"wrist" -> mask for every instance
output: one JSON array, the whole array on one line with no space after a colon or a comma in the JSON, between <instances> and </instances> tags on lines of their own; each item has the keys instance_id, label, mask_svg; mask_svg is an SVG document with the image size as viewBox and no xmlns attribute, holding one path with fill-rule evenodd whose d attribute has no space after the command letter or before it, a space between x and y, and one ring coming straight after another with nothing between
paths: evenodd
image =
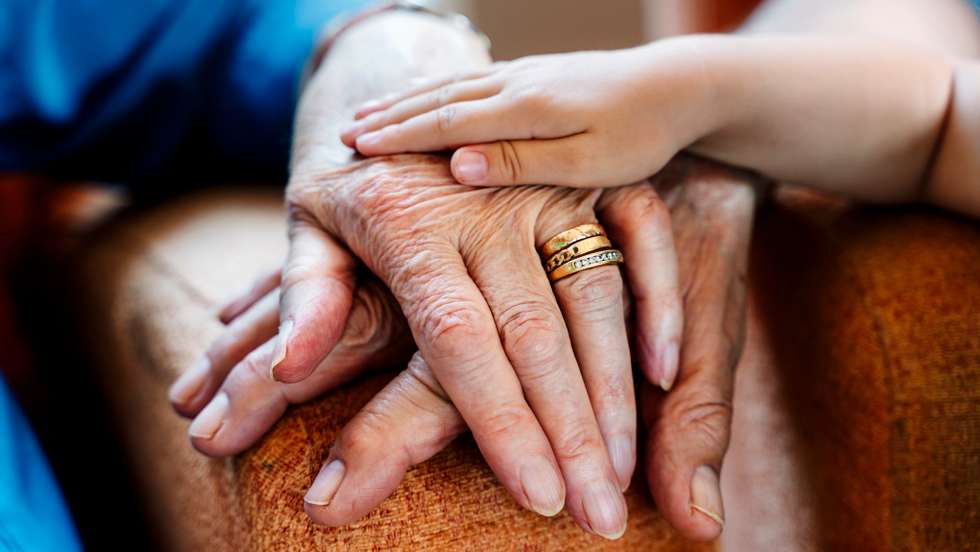
<instances>
[{"instance_id":1,"label":"wrist","mask_svg":"<svg viewBox=\"0 0 980 552\"><path fill-rule=\"evenodd\" d=\"M725 51L732 48L732 38L724 35L690 35L661 40L651 44L649 53L652 81L649 85L667 91L670 112L675 114L669 127L670 139L678 152L690 148L722 132L732 124L736 115L743 109L735 86L738 82Z\"/></svg>"},{"instance_id":2,"label":"wrist","mask_svg":"<svg viewBox=\"0 0 980 552\"><path fill-rule=\"evenodd\" d=\"M339 140L340 128L352 120L355 107L364 101L382 96L403 87L410 79L477 67L489 63L489 57L478 34L431 15L398 10L388 10L362 19L336 37L322 61L310 75L302 91L294 128L292 172L318 167L339 168L355 159L353 152Z\"/></svg>"}]
</instances>

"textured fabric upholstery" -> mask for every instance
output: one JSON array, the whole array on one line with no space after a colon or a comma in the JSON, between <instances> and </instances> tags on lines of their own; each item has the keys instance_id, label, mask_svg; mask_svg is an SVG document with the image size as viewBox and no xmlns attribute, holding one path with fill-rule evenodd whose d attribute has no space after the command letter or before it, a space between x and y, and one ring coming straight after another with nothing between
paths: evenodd
<instances>
[{"instance_id":1,"label":"textured fabric upholstery","mask_svg":"<svg viewBox=\"0 0 980 552\"><path fill-rule=\"evenodd\" d=\"M980 539L980 236L977 225L920 212L848 211L786 201L760 216L751 266L750 320L747 349L738 370L732 447L722 474L728 524L720 544L730 550L862 549L957 550ZM413 470L394 495L362 521L343 529L321 529L307 522L301 502L335 432L386 380L386 374L365 378L291 411L257 446L232 460L209 460L194 452L185 437L186 423L175 416L166 401L166 388L222 330L213 310L261 270L279 264L286 246L280 200L268 191L205 192L119 221L96 238L81 267L87 331L155 524L166 547L184 550L455 549L591 550L595 549L676 550L712 549L683 541L657 516L639 470L629 493L630 527L623 539L613 544L585 534L564 513L551 521L520 510L494 479L469 438L460 438L447 450Z\"/></svg>"},{"instance_id":2,"label":"textured fabric upholstery","mask_svg":"<svg viewBox=\"0 0 980 552\"><path fill-rule=\"evenodd\" d=\"M85 326L96 330L92 340L108 393L115 404L133 462L145 485L143 493L161 537L168 548L184 550L385 550L401 547L421 550L517 548L567 550L626 549L702 550L706 548L686 543L660 519L641 485L629 493L630 529L622 540L612 544L586 534L565 514L549 520L520 509L493 477L470 438L460 438L447 450L412 471L395 494L364 520L344 529L322 529L307 521L301 500L318 469L334 434L390 376L381 374L350 384L312 403L291 410L260 444L231 461L209 460L192 450L186 437L186 423L175 416L166 400L166 388L222 330L213 310L223 300L250 283L259 270L278 265L285 252L284 218L278 198L268 193L210 192L132 217L108 229L87 256L83 270L87 304Z\"/></svg>"}]
</instances>

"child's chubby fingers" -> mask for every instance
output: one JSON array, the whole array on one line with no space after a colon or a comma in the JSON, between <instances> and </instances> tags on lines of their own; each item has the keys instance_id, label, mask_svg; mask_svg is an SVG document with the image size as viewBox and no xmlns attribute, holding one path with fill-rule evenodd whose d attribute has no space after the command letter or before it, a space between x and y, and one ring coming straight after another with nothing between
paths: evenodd
<instances>
[{"instance_id":1,"label":"child's chubby fingers","mask_svg":"<svg viewBox=\"0 0 980 552\"><path fill-rule=\"evenodd\" d=\"M364 102L356 108L354 119L361 120L372 114L386 109L408 98L424 94L451 84L463 82L483 77L493 72L501 64L496 64L468 71L428 78L424 77L412 80L410 86L382 97Z\"/></svg>"},{"instance_id":2,"label":"child's chubby fingers","mask_svg":"<svg viewBox=\"0 0 980 552\"><path fill-rule=\"evenodd\" d=\"M513 139L532 138L526 117L522 117L518 109L501 94L490 98L448 104L431 111L417 115L407 120L360 135L354 143L359 153L369 156L402 153L440 151L461 145L477 143L504 138Z\"/></svg>"},{"instance_id":3,"label":"child's chubby fingers","mask_svg":"<svg viewBox=\"0 0 980 552\"><path fill-rule=\"evenodd\" d=\"M449 105L491 97L500 91L500 84L492 79L483 78L448 83L414 95L409 96L383 109L377 111L364 118L354 122L341 131L341 140L350 147L355 147L357 139L361 136L395 124L401 123L414 117L434 111Z\"/></svg>"},{"instance_id":4,"label":"child's chubby fingers","mask_svg":"<svg viewBox=\"0 0 980 552\"><path fill-rule=\"evenodd\" d=\"M585 187L594 188L620 185L627 182L610 163L603 163L603 155L592 134L585 132L562 138L552 139L508 140L465 146L455 151L451 161L451 170L456 180L463 184L477 186L498 186L536 184L544 184L571 187Z\"/></svg>"}]
</instances>

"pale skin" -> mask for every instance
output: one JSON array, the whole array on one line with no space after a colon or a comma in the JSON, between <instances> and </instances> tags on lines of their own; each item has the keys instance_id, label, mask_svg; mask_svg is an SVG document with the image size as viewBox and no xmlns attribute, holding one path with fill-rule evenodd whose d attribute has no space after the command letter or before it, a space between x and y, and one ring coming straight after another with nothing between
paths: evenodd
<instances>
[{"instance_id":1,"label":"pale skin","mask_svg":"<svg viewBox=\"0 0 980 552\"><path fill-rule=\"evenodd\" d=\"M653 495L664 518L690 539L715 539L722 526L691 506L697 504L723 517L722 499L710 472L695 486L691 475L704 464L719 470L727 443L733 366L738 356L743 322L744 264L756 193L748 178L716 166L685 162L653 184L670 210L678 252L678 277L683 293L684 327L680 374L670 393L658 393L650 384L644 384L642 421L649 426L645 471ZM395 300L382 284L372 279L358 283L342 338L307 379L294 383L274 381L268 377L279 319L278 294L279 275L276 270L221 312L229 329L209 350L206 362L189 371L174 387L170 397L179 413L196 417L219 391L229 395L232 408L214 439L191 438L194 445L207 454L226 457L253 445L275 422L290 404L308 400L365 371L393 366L411 357L416 348ZM314 522L340 526L360 518L392 492L411 465L426 460L467 427L424 361L417 357L338 434L330 456L344 458L347 473L328 504L306 506ZM423 37L441 45L447 36L426 27L414 36L415 20L401 22L397 31L382 24L366 26L360 37L338 45L337 58L351 60L350 65L331 68L347 85L381 60L412 58L402 49L393 57L386 37ZM598 216L608 229L616 226L615 213L623 220L664 217L656 202L610 199L600 200ZM752 22L761 30L816 20L794 16L794 9L805 2L778 2L790 12ZM396 71L397 83L417 74L394 65L384 65L379 71ZM905 37L912 28L892 25L887 30ZM638 206L632 209L607 209L610 202ZM915 2L905 4L909 12L930 7ZM340 164L350 156L341 148L335 156ZM914 12L907 20L916 23L927 20ZM949 37L949 26L941 23L941 38ZM896 2L886 2L888 9L895 13ZM312 487L332 478L320 476ZM862 18L845 17L852 26ZM435 62L430 72L446 69ZM440 59L428 51L425 59Z\"/></svg>"},{"instance_id":2,"label":"pale skin","mask_svg":"<svg viewBox=\"0 0 980 552\"><path fill-rule=\"evenodd\" d=\"M457 148L452 157L453 174L462 184L495 186L547 182L574 187L617 186L657 171L681 149L724 162L754 170L776 180L797 183L874 202L924 201L973 216L980 216L980 63L953 59L927 49L879 39L766 36L701 35L670 39L629 50L530 57L472 73L434 79L417 87L361 106L354 122L342 131L342 140L366 155Z\"/></svg>"},{"instance_id":3,"label":"pale skin","mask_svg":"<svg viewBox=\"0 0 980 552\"><path fill-rule=\"evenodd\" d=\"M541 187L510 190L462 188L454 183L443 158L417 155L359 161L336 139L337 127L353 114L351 107L378 90L447 65L478 66L487 59L472 36L434 17L394 13L379 15L344 34L306 87L298 112L287 201L290 211L290 255L282 274L278 338L269 343L268 368L261 375L267 384L315 384L322 374L316 367L334 361L355 297L367 292L362 305L381 304L375 293L388 289L435 382L452 399L498 478L522 506L549 517L565 508L587 531L615 539L625 530L627 514L622 491L631 479L636 457L636 410L619 269L600 267L550 286L535 248L559 231L596 219L600 192ZM196 409L200 382L178 385L174 395L179 411L197 416L188 430L197 449L216 455L232 452L281 414L287 400L304 400L301 391L269 398L269 408L261 410L257 396L269 393L247 387L256 371L251 360L239 376L234 370L203 410ZM652 365L664 363L662 349L670 345L679 350L680 306L675 271L661 270L658 278L644 278L633 285L644 299L635 305L652 313L641 319L651 331L638 333L654 341ZM337 441L306 501L308 514L319 522L334 523L331 505L334 495L367 486L359 477L381 473L356 470L363 431ZM666 218L641 217L617 234L638 267L676 265ZM385 286L370 286L356 275L351 251ZM390 62L375 74L365 71L363 60L380 50ZM358 504L344 511L362 515L379 500L358 492ZM647 185L636 196L647 205L663 205ZM425 44L451 45L442 56L432 56ZM231 369L212 357L207 371ZM632 238L633 233L665 237L659 241ZM250 424L231 424L235 418L249 418ZM326 376L336 383L337 368Z\"/></svg>"},{"instance_id":4,"label":"pale skin","mask_svg":"<svg viewBox=\"0 0 980 552\"><path fill-rule=\"evenodd\" d=\"M217 457L236 453L256 441L292 403L306 400L361 371L411 357L413 340L423 353L392 385L403 398L384 393L338 435L319 477L312 483L305 508L314 521L335 526L359 519L391 492L409 466L424 460L462 430L461 415L497 476L519 504L547 516L563 506L588 532L615 539L625 527L626 511L620 490L632 476L635 451L617 455L607 434L635 440L635 414L618 268L595 269L550 289L533 246L587 217L599 217L631 260L626 272L643 270L643 278L632 284L638 341L667 329L680 340L681 323L706 328L731 320L737 327L731 332L695 332L682 343L684 371L678 371L650 447L656 447L656 491L674 525L693 538L711 539L720 532L723 513L717 475L724 452L730 414L731 366L738 353L741 313L738 297L723 292L743 282L740 272L756 192L740 175L722 177L723 197L708 193L703 200L672 182L639 185L607 193L541 187L510 191L459 187L452 179L445 159L423 156L396 156L373 162L356 161L336 137L339 127L378 86L392 88L419 70L418 65L384 67L390 74L365 74L363 59L376 59L378 50L393 49L383 58L403 63L414 58L400 45L459 40L437 19L399 13L375 17L344 34L308 86L300 106L289 196L293 214L292 251L282 278L281 308L276 308L275 277L265 278L251 295L228 312L245 312L230 323L228 335L213 346L205 361L174 385L170 397L178 412L196 418L189 430L195 448ZM683 308L696 314L683 323L669 213L656 191L668 192L673 211L701 202L699 212L715 210L727 226L715 228L690 219L688 241L726 241L728 247L689 246L717 253L717 264L692 258ZM457 294L467 324L447 328L468 331L444 352L432 337L442 321L462 318L426 307ZM476 300L461 273L428 286L400 270L413 265L419 276L460 265L459 254L472 274L483 297ZM352 258L332 238L338 235L384 282L354 279ZM501 361L470 372L497 381L468 381L445 371L488 359ZM406 265L397 246L413 246L425 237L427 256ZM576 326L608 346L590 361ZM277 322L292 319L284 356L273 335ZM509 301L520 325L500 324L494 313L507 312ZM638 347L640 365L648 351L655 364L660 356L655 345ZM529 474L526 463L540 458L545 470ZM520 427L494 426L506 412ZM480 265L481 251L505 264ZM522 377L525 365L547 377ZM417 55L431 64L434 58L428 49ZM501 355L499 347L525 347ZM524 337L507 335L524 328ZM490 351L474 351L483 342ZM662 322L673 311L675 322Z\"/></svg>"}]
</instances>

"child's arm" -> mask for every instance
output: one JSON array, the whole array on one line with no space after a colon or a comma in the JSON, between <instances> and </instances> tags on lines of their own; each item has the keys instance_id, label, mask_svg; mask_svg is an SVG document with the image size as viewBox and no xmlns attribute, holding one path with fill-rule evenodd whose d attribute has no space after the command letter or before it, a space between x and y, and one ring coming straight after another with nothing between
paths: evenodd
<instances>
[{"instance_id":1,"label":"child's arm","mask_svg":"<svg viewBox=\"0 0 980 552\"><path fill-rule=\"evenodd\" d=\"M366 154L439 149L467 144L493 142L459 149L452 160L457 179L468 184L550 183L583 186L622 185L658 171L674 153L685 148L719 160L756 170L774 178L876 201L908 201L921 198L980 217L980 78L975 62L954 66L937 54L897 44L822 38L698 36L667 40L637 49L529 58L454 80L432 83L363 108L360 121L344 132L343 139Z\"/></svg>"},{"instance_id":2,"label":"child's arm","mask_svg":"<svg viewBox=\"0 0 980 552\"><path fill-rule=\"evenodd\" d=\"M752 168L776 179L799 183L872 201L912 201L922 199L980 217L980 79L975 61L954 65L935 54L894 44L840 40L764 38L741 44L742 48L727 50L719 43L705 45L706 69L724 96L720 102L727 106L715 130L692 145L690 150L727 162Z\"/></svg>"},{"instance_id":3,"label":"child's arm","mask_svg":"<svg viewBox=\"0 0 980 552\"><path fill-rule=\"evenodd\" d=\"M971 60L958 63L955 68L954 84L944 132L939 140L933 164L924 181L921 198L936 205L980 218L980 62Z\"/></svg>"}]
</instances>

